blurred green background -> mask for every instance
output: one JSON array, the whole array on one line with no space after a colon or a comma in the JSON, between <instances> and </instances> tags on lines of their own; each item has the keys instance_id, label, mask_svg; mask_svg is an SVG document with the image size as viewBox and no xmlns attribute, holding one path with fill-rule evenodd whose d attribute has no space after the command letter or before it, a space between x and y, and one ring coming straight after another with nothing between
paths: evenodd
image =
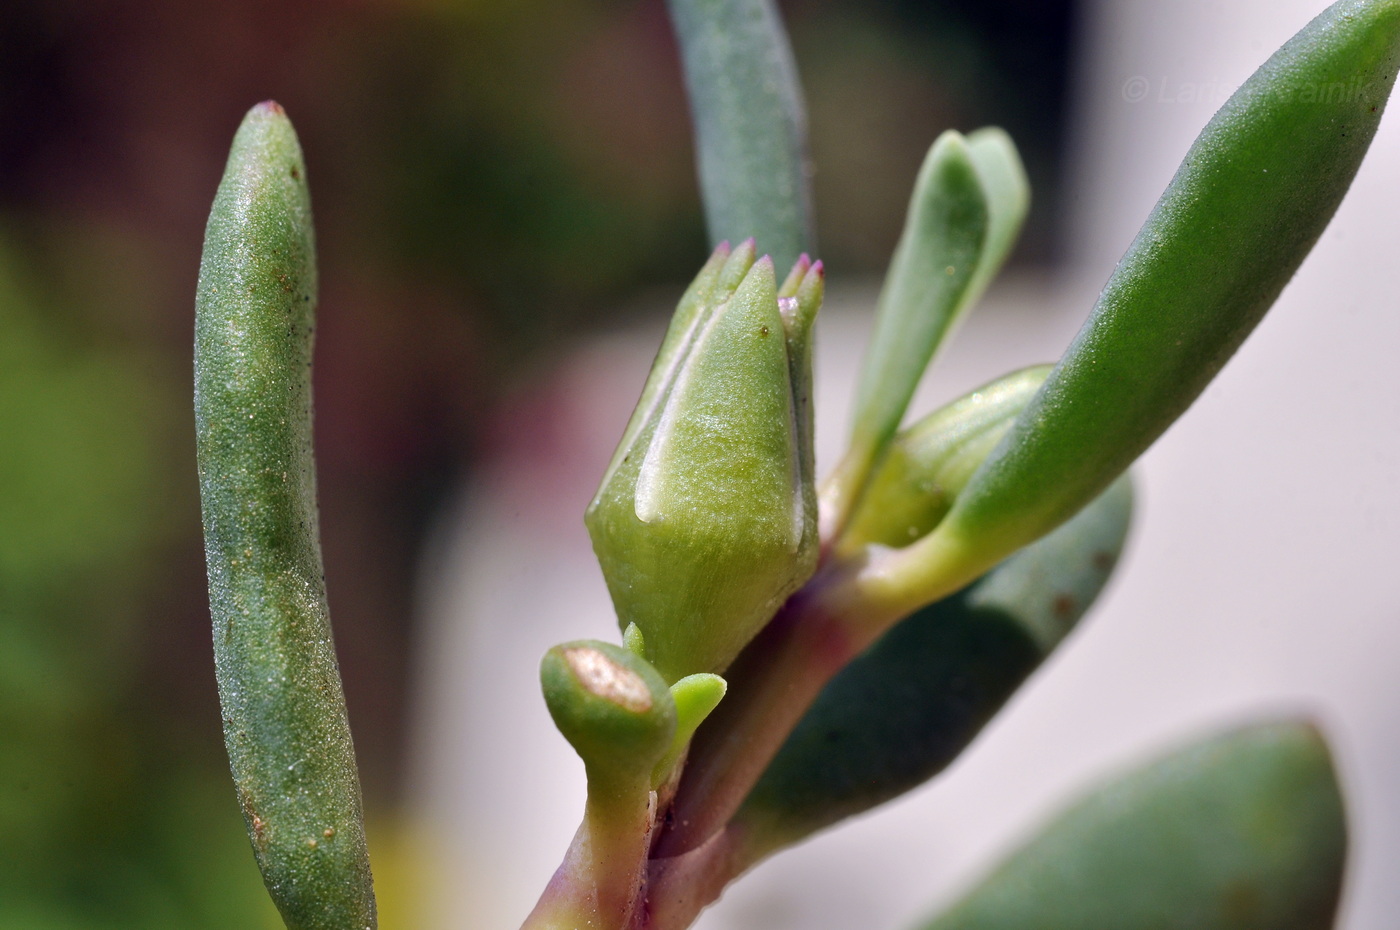
<instances>
[{"instance_id":1,"label":"blurred green background","mask_svg":"<svg viewBox=\"0 0 1400 930\"><path fill-rule=\"evenodd\" d=\"M413 579L420 538L446 492L517 425L499 413L506 399L582 334L624 323L639 292L676 292L706 255L678 63L662 0L255 2L9 0L0 18L0 930L279 927L250 857L223 757L209 644L190 407L192 308L203 226L234 128L251 103L276 97L294 118L307 153L320 242L322 293L316 377L320 491L330 596L367 799L386 927L412 926L411 844L394 841L414 622ZM800 0L784 4L809 99L821 255L835 277L879 275L897 236L909 187L924 150L942 128L1006 125L1025 152L1038 200L1019 261L1052 263L1073 9L1069 0Z\"/></svg>"}]
</instances>

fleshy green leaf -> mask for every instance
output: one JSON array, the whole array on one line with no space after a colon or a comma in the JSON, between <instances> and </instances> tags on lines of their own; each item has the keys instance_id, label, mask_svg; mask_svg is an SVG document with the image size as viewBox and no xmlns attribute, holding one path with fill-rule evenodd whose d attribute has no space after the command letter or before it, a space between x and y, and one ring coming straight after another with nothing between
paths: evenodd
<instances>
[{"instance_id":1,"label":"fleshy green leaf","mask_svg":"<svg viewBox=\"0 0 1400 930\"><path fill-rule=\"evenodd\" d=\"M1070 516L1116 477L1190 405L1265 313L1320 235L1346 192L1375 131L1400 64L1400 4L1392 0L1342 0L1315 19L1254 74L1210 121L1109 281L1092 314L1042 389L971 481L937 531L882 569L903 595L933 592L972 575Z\"/></svg>"},{"instance_id":2,"label":"fleshy green leaf","mask_svg":"<svg viewBox=\"0 0 1400 930\"><path fill-rule=\"evenodd\" d=\"M773 256L778 268L790 267L801 253L815 251L806 147L805 113L796 69L781 18L771 0L667 0L681 50L695 133L702 195L712 244L755 238L762 251Z\"/></svg>"},{"instance_id":3,"label":"fleshy green leaf","mask_svg":"<svg viewBox=\"0 0 1400 930\"><path fill-rule=\"evenodd\" d=\"M904 229L880 296L875 327L859 384L850 450L823 491L832 533L840 529L858 499L870 470L875 467L899 427L917 386L934 355L1000 269L1015 242L1029 205L1029 185L1014 146L1003 130L983 129L966 138L953 131L943 133L930 149L915 184Z\"/></svg>"},{"instance_id":4,"label":"fleshy green leaf","mask_svg":"<svg viewBox=\"0 0 1400 930\"><path fill-rule=\"evenodd\" d=\"M597 641L576 641L551 648L541 662L540 676L546 703L555 724L583 760L587 769L591 795L600 789L616 792L619 785L649 787L651 769L671 746L677 720L676 706L669 688L652 665L625 647Z\"/></svg>"},{"instance_id":5,"label":"fleshy green leaf","mask_svg":"<svg viewBox=\"0 0 1400 930\"><path fill-rule=\"evenodd\" d=\"M692 737L700 725L718 705L727 691L727 682L720 676L708 673L698 673L681 678L670 688L676 707L677 724L671 747L655 769L653 782L658 785L671 776L676 763L687 748Z\"/></svg>"},{"instance_id":6,"label":"fleshy green leaf","mask_svg":"<svg viewBox=\"0 0 1400 930\"><path fill-rule=\"evenodd\" d=\"M948 912L924 926L926 930L1256 930L1330 930L1334 923L1347 847L1344 806L1326 745L1315 730L1301 723L1259 725L1197 744L1102 787L1062 815Z\"/></svg>"},{"instance_id":7,"label":"fleshy green leaf","mask_svg":"<svg viewBox=\"0 0 1400 930\"><path fill-rule=\"evenodd\" d=\"M312 222L302 152L282 107L270 102L253 107L239 129L209 217L196 304L195 395L198 454L217 674L227 748L243 814L265 883L290 930L360 930L376 926L376 908L362 822L360 790L328 614L319 542L311 427L310 371L316 279Z\"/></svg>"},{"instance_id":8,"label":"fleshy green leaf","mask_svg":"<svg viewBox=\"0 0 1400 930\"><path fill-rule=\"evenodd\" d=\"M837 555L850 555L872 542L894 547L907 546L932 530L952 506L953 500L1040 386L1051 368L1038 366L1003 376L930 414L897 436L868 480L857 507L837 544Z\"/></svg>"},{"instance_id":9,"label":"fleshy green leaf","mask_svg":"<svg viewBox=\"0 0 1400 930\"><path fill-rule=\"evenodd\" d=\"M736 817L749 858L756 859L839 820L861 812L912 789L943 769L955 758L1090 607L1108 579L1126 537L1132 509L1131 487L1126 477L1066 525L1003 563L974 585L905 619L830 681L774 759Z\"/></svg>"},{"instance_id":10,"label":"fleshy green leaf","mask_svg":"<svg viewBox=\"0 0 1400 930\"><path fill-rule=\"evenodd\" d=\"M967 138L968 151L986 195L988 207L988 226L982 255L979 259L974 279L969 288L968 306L979 298L1008 258L1017 240L1030 206L1030 188L1023 164L1012 140L1004 130L996 127L988 127L972 132ZM966 305L959 312L966 313Z\"/></svg>"},{"instance_id":11,"label":"fleshy green leaf","mask_svg":"<svg viewBox=\"0 0 1400 930\"><path fill-rule=\"evenodd\" d=\"M948 130L933 144L922 166L913 192L903 233L894 255L878 302L875 327L858 389L852 435L852 450L866 457L874 457L895 434L926 366L968 297L990 224L990 207L965 137Z\"/></svg>"}]
</instances>

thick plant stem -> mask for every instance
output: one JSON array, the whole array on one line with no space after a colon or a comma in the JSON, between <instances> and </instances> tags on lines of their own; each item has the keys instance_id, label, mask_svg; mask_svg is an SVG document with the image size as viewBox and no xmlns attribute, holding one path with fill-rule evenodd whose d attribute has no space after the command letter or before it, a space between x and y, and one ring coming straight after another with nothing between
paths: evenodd
<instances>
[{"instance_id":1,"label":"thick plant stem","mask_svg":"<svg viewBox=\"0 0 1400 930\"><path fill-rule=\"evenodd\" d=\"M696 849L676 857L652 860L649 865L645 930L684 930L692 925L702 910L717 899L728 884L757 861L744 841L747 831L731 824Z\"/></svg>"},{"instance_id":2,"label":"thick plant stem","mask_svg":"<svg viewBox=\"0 0 1400 930\"><path fill-rule=\"evenodd\" d=\"M695 850L719 832L738 809L785 740L831 678L898 621L918 609L960 589L991 567L952 551L931 573L921 573L914 584L888 574L884 567L903 552L870 546L855 560L829 562L800 593L792 597L728 670L729 694L697 733L674 801L667 816L667 831L658 837L654 857L669 858Z\"/></svg>"},{"instance_id":3,"label":"thick plant stem","mask_svg":"<svg viewBox=\"0 0 1400 930\"><path fill-rule=\"evenodd\" d=\"M697 849L725 826L769 764L789 734L832 677L899 620L915 610L963 587L990 566L954 564L931 585L925 578L917 588L907 588L884 580L879 566L894 554L873 546L857 560L831 562L800 592L794 596L741 654L726 676L731 685L727 697L696 734L668 820L667 831L659 836L653 856L666 859Z\"/></svg>"},{"instance_id":4,"label":"thick plant stem","mask_svg":"<svg viewBox=\"0 0 1400 930\"><path fill-rule=\"evenodd\" d=\"M679 789L668 816L669 830L659 838L655 858L675 857L694 849L715 835L734 813L786 738L829 679L879 634L866 625L849 622L860 613L834 613L821 596L822 584L816 580L807 590L791 599L730 669L731 692L696 735Z\"/></svg>"},{"instance_id":5,"label":"thick plant stem","mask_svg":"<svg viewBox=\"0 0 1400 930\"><path fill-rule=\"evenodd\" d=\"M740 659L750 676L734 675L741 702L698 743L681 789L687 793L665 820L679 834L660 839L649 870L649 930L682 928L732 880L769 855L838 820L862 812L932 777L953 759L1041 659L1051 652L1100 592L1123 545L1132 508L1131 486L1125 479L1063 528L1011 559L957 596L902 620L888 638L867 649L895 621L852 596L861 565L830 565L802 598L791 601L770 634ZM883 745L852 736L852 728L879 734ZM982 671L990 662L1004 671L989 677ZM845 663L841 656L859 651L859 657ZM928 740L929 727L942 735ZM902 686L883 682L892 675Z\"/></svg>"},{"instance_id":6,"label":"thick plant stem","mask_svg":"<svg viewBox=\"0 0 1400 930\"><path fill-rule=\"evenodd\" d=\"M952 556L931 576L920 576L915 585L886 577L882 566L900 553L869 546L866 553L853 562L830 562L803 590L793 597L747 648L727 674L731 689L725 700L697 734L669 818L669 830L658 839L657 857L671 857L693 850L717 833L736 811L790 733L830 679L904 616L967 585L991 566Z\"/></svg>"}]
</instances>

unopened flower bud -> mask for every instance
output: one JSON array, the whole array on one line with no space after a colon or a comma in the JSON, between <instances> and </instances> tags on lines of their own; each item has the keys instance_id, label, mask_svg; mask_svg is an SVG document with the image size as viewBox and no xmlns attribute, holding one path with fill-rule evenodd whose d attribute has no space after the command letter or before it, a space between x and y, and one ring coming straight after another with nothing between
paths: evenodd
<instances>
[{"instance_id":1,"label":"unopened flower bud","mask_svg":"<svg viewBox=\"0 0 1400 930\"><path fill-rule=\"evenodd\" d=\"M646 656L670 683L695 672L721 672L814 569L817 551L810 420L807 408L810 379L810 328L822 295L822 268L803 259L780 293L770 258L757 259L751 240L732 251L722 244L683 297L622 442L587 513L586 522L622 627L635 623L643 635Z\"/></svg>"}]
</instances>

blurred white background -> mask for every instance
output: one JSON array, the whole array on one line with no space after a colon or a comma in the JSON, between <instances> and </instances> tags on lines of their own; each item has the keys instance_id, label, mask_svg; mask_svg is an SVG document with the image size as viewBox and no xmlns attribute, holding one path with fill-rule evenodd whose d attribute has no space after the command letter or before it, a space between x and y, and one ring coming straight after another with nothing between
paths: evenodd
<instances>
[{"instance_id":1,"label":"blurred white background","mask_svg":"<svg viewBox=\"0 0 1400 930\"><path fill-rule=\"evenodd\" d=\"M1400 575L1392 566L1400 547L1400 400L1392 372L1400 337L1393 219L1400 214L1400 113L1388 115L1343 209L1276 307L1195 407L1139 462L1139 513L1127 556L1098 608L948 773L908 797L782 854L737 884L698 924L705 930L901 928L948 900L1054 809L1108 773L1196 734L1262 716L1302 713L1321 721L1338 755L1353 818L1353 851L1341 927L1384 930L1400 911L1400 779ZM444 882L433 890L431 927L512 927L524 917L566 848L583 805L583 767L553 729L538 693L537 660L555 642L582 637L617 638L612 610L583 529L581 514L640 389L663 323L619 334L581 349L548 386L534 440L463 488L422 571L426 617L411 783L412 805L445 855ZM1198 131L1247 75L1325 4L1317 1L1100 0L1089 5L1077 83L1069 268L1054 278L1004 278L940 360L915 403L920 413L1018 365L1054 359L1064 347ZM833 281L818 339L819 461L835 461L877 285Z\"/></svg>"}]
</instances>

